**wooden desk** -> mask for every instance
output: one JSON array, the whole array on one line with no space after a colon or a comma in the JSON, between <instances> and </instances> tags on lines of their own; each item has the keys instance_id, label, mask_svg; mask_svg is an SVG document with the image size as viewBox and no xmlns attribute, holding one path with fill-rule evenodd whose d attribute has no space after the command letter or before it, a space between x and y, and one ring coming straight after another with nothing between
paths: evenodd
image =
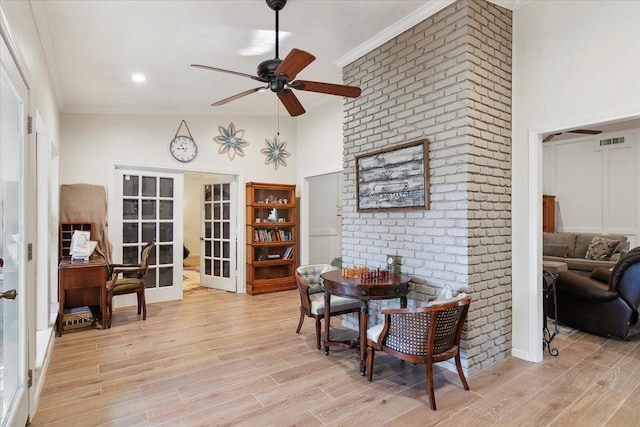
<instances>
[{"instance_id":1,"label":"wooden desk","mask_svg":"<svg viewBox=\"0 0 640 427\"><path fill-rule=\"evenodd\" d=\"M101 313L101 327L106 330L106 285L108 265L104 259L92 259L88 261L72 261L68 259L63 259L59 265L59 311L57 323L58 336L62 336L62 325L64 309L76 307L99 305Z\"/></svg>"},{"instance_id":2,"label":"wooden desk","mask_svg":"<svg viewBox=\"0 0 640 427\"><path fill-rule=\"evenodd\" d=\"M350 348L359 348L360 358L360 370L362 376L366 374L366 352L369 300L375 300L400 298L400 304L402 308L406 308L407 302L408 287L411 277L392 272L387 278L363 281L359 278L343 278L341 270L333 270L320 275L324 281L325 299L325 309L324 313L325 327L325 333L324 344L325 354L329 354L329 347L334 346ZM354 341L330 341L330 299L331 295L335 295L357 299L361 300L361 305L359 317L359 338Z\"/></svg>"}]
</instances>

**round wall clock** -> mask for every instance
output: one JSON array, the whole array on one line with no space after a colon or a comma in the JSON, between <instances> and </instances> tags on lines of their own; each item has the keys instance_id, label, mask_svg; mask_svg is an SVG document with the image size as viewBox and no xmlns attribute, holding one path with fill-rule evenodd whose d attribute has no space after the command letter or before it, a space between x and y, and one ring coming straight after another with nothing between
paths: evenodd
<instances>
[{"instance_id":1,"label":"round wall clock","mask_svg":"<svg viewBox=\"0 0 640 427\"><path fill-rule=\"evenodd\" d=\"M196 157L197 153L197 146L192 138L188 136L180 135L182 136L177 136L171 141L170 146L170 151L173 157L177 160L181 162L188 162L192 160Z\"/></svg>"}]
</instances>

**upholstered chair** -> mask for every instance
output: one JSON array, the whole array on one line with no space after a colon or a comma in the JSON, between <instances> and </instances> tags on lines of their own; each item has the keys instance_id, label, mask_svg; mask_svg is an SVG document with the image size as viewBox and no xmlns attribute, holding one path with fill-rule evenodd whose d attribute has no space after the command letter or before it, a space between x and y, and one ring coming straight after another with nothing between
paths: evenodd
<instances>
[{"instance_id":1,"label":"upholstered chair","mask_svg":"<svg viewBox=\"0 0 640 427\"><path fill-rule=\"evenodd\" d=\"M451 299L430 302L428 306L416 308L383 309L384 323L368 329L367 334L367 370L368 380L372 382L374 360L376 350L384 352L392 356L411 363L426 364L427 392L429 397L431 409L436 410L433 375L433 364L454 358L459 377L465 390L470 390L461 365L459 345L464 324L470 303L470 298L465 294L461 294Z\"/></svg>"},{"instance_id":2,"label":"upholstered chair","mask_svg":"<svg viewBox=\"0 0 640 427\"><path fill-rule=\"evenodd\" d=\"M107 329L111 327L112 317L112 309L113 297L117 295L136 293L137 297L137 314L142 314L143 320L146 320L146 308L145 293L147 272L151 253L155 244L155 240L152 240L143 247L141 251L139 265L116 264L110 265L110 276L106 286L106 299L108 315Z\"/></svg>"},{"instance_id":3,"label":"upholstered chair","mask_svg":"<svg viewBox=\"0 0 640 427\"><path fill-rule=\"evenodd\" d=\"M604 336L614 336L626 339L631 336L640 334L640 325L638 321L638 311L640 307L640 247L636 247L622 256L612 269L599 268L593 271L588 278L569 271L559 272L556 281L557 320L566 325ZM555 317L554 300L552 292L546 302L549 317Z\"/></svg>"},{"instance_id":4,"label":"upholstered chair","mask_svg":"<svg viewBox=\"0 0 640 427\"><path fill-rule=\"evenodd\" d=\"M301 266L296 269L295 277L300 296L300 319L295 333L299 333L304 321L305 316L315 319L316 339L317 348L321 349L321 320L323 319L325 310L324 301L324 293L322 280L320 276L324 272L339 269L328 264L316 264ZM361 303L359 300L335 296L331 296L330 316L342 315L348 313L356 313L360 311Z\"/></svg>"}]
</instances>

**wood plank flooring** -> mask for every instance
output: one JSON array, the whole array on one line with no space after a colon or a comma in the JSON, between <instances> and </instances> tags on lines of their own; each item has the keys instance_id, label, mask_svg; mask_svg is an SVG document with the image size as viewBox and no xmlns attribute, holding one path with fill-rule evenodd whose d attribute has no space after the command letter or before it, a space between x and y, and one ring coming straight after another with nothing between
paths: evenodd
<instances>
[{"instance_id":1,"label":"wood plank flooring","mask_svg":"<svg viewBox=\"0 0 640 427\"><path fill-rule=\"evenodd\" d=\"M403 363L381 352L376 355L373 383L360 376L355 351L332 349L329 356L316 349L313 322L306 319L300 334L295 333L300 308L297 290L257 296L218 292L187 296L183 301L148 305L147 321L138 320L134 307L115 311L111 330L92 329L66 333L57 338L36 416L31 426L370 426L394 425L409 426L638 426L640 422L640 338L625 341L599 337L580 332L556 338L553 343L561 351L558 357L545 356L544 362L537 364L511 358L468 379L471 391L464 391L456 374L438 366L435 370L437 411L431 411L426 394L424 367ZM338 330L338 334L355 335L354 331Z\"/></svg>"}]
</instances>

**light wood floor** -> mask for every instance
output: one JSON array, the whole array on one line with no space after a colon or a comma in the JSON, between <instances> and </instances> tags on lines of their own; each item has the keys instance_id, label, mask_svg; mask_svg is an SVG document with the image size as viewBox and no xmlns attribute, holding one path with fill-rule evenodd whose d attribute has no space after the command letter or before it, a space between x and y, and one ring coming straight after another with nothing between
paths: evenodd
<instances>
[{"instance_id":1,"label":"light wood floor","mask_svg":"<svg viewBox=\"0 0 640 427\"><path fill-rule=\"evenodd\" d=\"M251 296L222 292L188 296L184 301L148 305L147 321L138 320L133 309L117 310L110 330L88 330L66 333L56 342L33 426L157 426L211 426L215 425L278 426L311 426L334 425L357 426L525 426L534 425L573 426L638 426L640 421L640 339L624 341L593 336L580 332L554 340L561 353L557 358L546 355L543 363L537 364L511 358L469 379L470 391L463 390L455 373L436 367L436 397L438 411L429 409L423 367L402 363L382 353L377 354L372 384L358 374L358 359L352 350L333 350L328 357L315 348L313 323L307 318L300 334L295 334L299 311L297 290L261 296Z\"/></svg>"}]
</instances>

